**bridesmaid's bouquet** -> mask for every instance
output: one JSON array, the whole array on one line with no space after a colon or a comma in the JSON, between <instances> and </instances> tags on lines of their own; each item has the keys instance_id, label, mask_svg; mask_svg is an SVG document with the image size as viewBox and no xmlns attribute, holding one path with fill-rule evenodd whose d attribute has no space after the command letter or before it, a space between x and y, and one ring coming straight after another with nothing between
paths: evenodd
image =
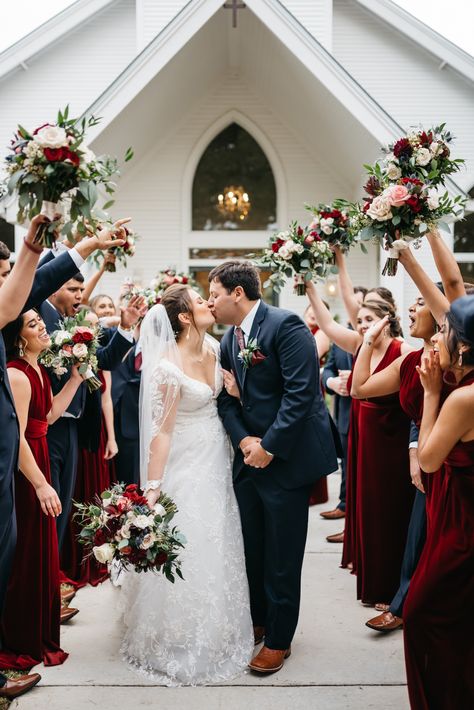
<instances>
[{"instance_id":1,"label":"bridesmaid's bouquet","mask_svg":"<svg viewBox=\"0 0 474 710\"><path fill-rule=\"evenodd\" d=\"M57 230L61 229L64 234L71 236L74 229L84 236L90 224L94 228L96 219L92 210L99 197L98 187L102 187L108 195L114 194L115 186L112 178L118 174L118 160L109 156L95 156L85 143L85 135L88 129L96 125L100 120L93 117L79 119L69 118L69 110L67 106L64 111L59 111L55 124L47 123L30 131L19 125L10 146L11 153L6 157L6 187L8 194L18 196L18 222L22 223L39 213L46 214L52 221L37 232L36 241L47 248L54 244ZM68 203L68 221L64 224L62 219L55 221L55 215L61 211L61 203ZM125 161L132 159L133 153L129 148L125 156ZM103 206L106 210L114 202L110 201ZM97 216L103 217L103 213L97 212Z\"/></svg>"},{"instance_id":2,"label":"bridesmaid's bouquet","mask_svg":"<svg viewBox=\"0 0 474 710\"><path fill-rule=\"evenodd\" d=\"M447 228L440 220L447 216L459 217L462 213L466 200L459 195L450 199L448 192L439 190L445 183L447 177L460 169L464 159L451 159L448 144L452 139L451 134L445 130L443 125L426 131L422 130L410 133L385 149L386 157L373 165L365 165L369 177L364 187L366 194L362 204L345 203L350 213L350 230L364 241L371 240L384 246L390 253L382 274L395 275L397 271L398 254L412 242L415 248L420 247L422 237L437 226Z\"/></svg>"},{"instance_id":3,"label":"bridesmaid's bouquet","mask_svg":"<svg viewBox=\"0 0 474 710\"><path fill-rule=\"evenodd\" d=\"M176 284L180 284L187 285L192 288L197 288L198 284L197 283L190 274L182 272L177 272L175 269L170 268L160 271L154 279L150 283L150 288L160 294L170 286Z\"/></svg>"},{"instance_id":4,"label":"bridesmaid's bouquet","mask_svg":"<svg viewBox=\"0 0 474 710\"><path fill-rule=\"evenodd\" d=\"M93 329L84 325L87 315L80 314L76 316L64 318L61 322L61 328L51 333L51 346L41 355L40 362L46 367L51 368L58 377L64 375L73 365L79 365L79 372L87 383L88 388L91 392L101 387L100 379L96 375L98 367L96 352L99 342L100 329Z\"/></svg>"},{"instance_id":5,"label":"bridesmaid's bouquet","mask_svg":"<svg viewBox=\"0 0 474 710\"><path fill-rule=\"evenodd\" d=\"M276 293L280 292L285 284L287 278L294 276L294 294L299 295L306 295L305 282L318 278L324 278L330 270L335 274L338 268L334 266L334 254L327 240L323 239L316 230L301 226L295 221L290 224L288 230L276 234L270 237L268 246L261 255L250 255L259 265L270 269L272 273L263 286L266 287L271 285Z\"/></svg>"},{"instance_id":6,"label":"bridesmaid's bouquet","mask_svg":"<svg viewBox=\"0 0 474 710\"><path fill-rule=\"evenodd\" d=\"M126 240L124 245L109 249L109 252L115 255L117 262L127 268L127 259L134 256L136 248L136 242L141 238L138 234L124 227L122 227L126 235ZM91 258L98 267L104 262L104 253L99 250L94 253ZM116 273L116 263L106 262L105 265L105 272ZM104 227L113 227L112 223L105 223Z\"/></svg>"},{"instance_id":7,"label":"bridesmaid's bouquet","mask_svg":"<svg viewBox=\"0 0 474 710\"><path fill-rule=\"evenodd\" d=\"M178 509L173 500L162 492L158 501L153 508L149 507L146 499L136 484L127 485L115 484L112 488L105 490L94 502L85 504L73 503L77 509L75 516L81 529L79 540L101 565L115 560L123 570L131 568L136 572L161 571L171 583L175 581L175 574L182 579L181 563L178 558L179 552L186 545L186 539L171 523Z\"/></svg>"},{"instance_id":8,"label":"bridesmaid's bouquet","mask_svg":"<svg viewBox=\"0 0 474 710\"><path fill-rule=\"evenodd\" d=\"M349 228L349 212L340 200L336 200L330 205L320 203L317 206L305 205L306 209L312 214L312 220L308 227L310 234L328 242L332 246L338 246L344 254L358 241L357 237Z\"/></svg>"}]
</instances>

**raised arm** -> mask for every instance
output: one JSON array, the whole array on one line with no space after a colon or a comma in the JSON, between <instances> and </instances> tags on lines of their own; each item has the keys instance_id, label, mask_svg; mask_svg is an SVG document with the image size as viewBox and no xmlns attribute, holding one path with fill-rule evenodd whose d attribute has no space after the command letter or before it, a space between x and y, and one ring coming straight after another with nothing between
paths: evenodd
<instances>
[{"instance_id":1,"label":"raised arm","mask_svg":"<svg viewBox=\"0 0 474 710\"><path fill-rule=\"evenodd\" d=\"M453 253L449 248L441 236L438 230L434 230L426 235L430 245L434 260L443 285L446 297L450 303L460 297L465 295L464 281L458 264Z\"/></svg>"},{"instance_id":2,"label":"raised arm","mask_svg":"<svg viewBox=\"0 0 474 710\"><path fill-rule=\"evenodd\" d=\"M346 310L349 321L355 330L357 326L357 316L360 306L354 292L353 284L347 269L346 259L339 247L334 247L335 259L335 263L339 270L338 279L339 286L344 305Z\"/></svg>"},{"instance_id":3,"label":"raised arm","mask_svg":"<svg viewBox=\"0 0 474 710\"><path fill-rule=\"evenodd\" d=\"M105 272L107 263L114 264L116 259L114 252L107 251L104 255L104 259L97 270L93 274L88 280L85 284L84 289L82 296L82 304L88 304L92 293Z\"/></svg>"},{"instance_id":4,"label":"raised arm","mask_svg":"<svg viewBox=\"0 0 474 710\"><path fill-rule=\"evenodd\" d=\"M9 368L8 374L18 418L20 439L18 464L21 472L29 481L34 488L42 509L46 515L58 516L61 512L61 503L55 490L47 481L43 473L40 469L34 457L25 435L28 419L28 414L31 397L31 387L28 377L22 372L14 368Z\"/></svg>"},{"instance_id":5,"label":"raised arm","mask_svg":"<svg viewBox=\"0 0 474 710\"><path fill-rule=\"evenodd\" d=\"M403 266L414 282L424 299L426 304L437 322L441 324L450 305L448 300L435 285L415 258L410 248L399 251L399 261Z\"/></svg>"},{"instance_id":6,"label":"raised arm","mask_svg":"<svg viewBox=\"0 0 474 710\"><path fill-rule=\"evenodd\" d=\"M353 374L351 394L354 398L366 398L388 395L400 391L400 366L408 353L405 353L392 362L388 367L377 373L371 375L370 368L371 360L374 348L388 322L388 317L386 316L369 328L364 337L363 343L361 347L353 369Z\"/></svg>"},{"instance_id":7,"label":"raised arm","mask_svg":"<svg viewBox=\"0 0 474 710\"><path fill-rule=\"evenodd\" d=\"M361 339L357 332L348 329L335 321L321 299L315 285L311 282L306 282L306 289L307 295L314 312L316 320L319 326L331 341L335 342L338 346L347 352L351 353L355 353L361 341Z\"/></svg>"}]
</instances>

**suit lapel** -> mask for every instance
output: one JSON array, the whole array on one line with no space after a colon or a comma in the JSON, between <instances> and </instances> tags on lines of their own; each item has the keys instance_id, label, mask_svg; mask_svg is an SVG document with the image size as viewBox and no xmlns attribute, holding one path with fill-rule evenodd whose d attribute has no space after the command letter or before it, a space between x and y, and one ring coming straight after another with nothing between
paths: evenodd
<instances>
[{"instance_id":1,"label":"suit lapel","mask_svg":"<svg viewBox=\"0 0 474 710\"><path fill-rule=\"evenodd\" d=\"M249 336L247 342L250 340L256 340L258 345L258 338L260 331L262 322L264 319L268 309L267 305L263 301L262 300L255 316ZM242 391L244 389L248 368L243 368L242 383Z\"/></svg>"},{"instance_id":2,"label":"suit lapel","mask_svg":"<svg viewBox=\"0 0 474 710\"><path fill-rule=\"evenodd\" d=\"M238 356L239 354L239 349L236 336L235 335L235 327L232 327L230 336L231 338L231 346L232 360L234 364L234 371L237 377L240 387L241 391L243 390L244 374L245 370L241 361Z\"/></svg>"}]
</instances>

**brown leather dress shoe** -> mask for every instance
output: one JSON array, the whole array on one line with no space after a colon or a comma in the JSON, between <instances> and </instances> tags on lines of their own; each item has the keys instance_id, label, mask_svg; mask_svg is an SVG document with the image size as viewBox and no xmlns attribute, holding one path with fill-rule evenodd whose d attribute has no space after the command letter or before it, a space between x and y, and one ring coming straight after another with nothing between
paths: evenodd
<instances>
[{"instance_id":1,"label":"brown leather dress shoe","mask_svg":"<svg viewBox=\"0 0 474 710\"><path fill-rule=\"evenodd\" d=\"M68 607L64 607L61 609L60 618L60 623L63 624L67 622L71 619L77 614L79 613L79 609Z\"/></svg>"},{"instance_id":2,"label":"brown leather dress shoe","mask_svg":"<svg viewBox=\"0 0 474 710\"><path fill-rule=\"evenodd\" d=\"M11 700L27 692L36 685L41 680L41 676L36 673L31 674L15 679L8 679L5 685L0 688L0 696Z\"/></svg>"},{"instance_id":3,"label":"brown leather dress shoe","mask_svg":"<svg viewBox=\"0 0 474 710\"><path fill-rule=\"evenodd\" d=\"M342 533L333 534L326 537L326 540L331 543L343 543L344 541L344 531L340 532Z\"/></svg>"},{"instance_id":4,"label":"brown leather dress shoe","mask_svg":"<svg viewBox=\"0 0 474 710\"><path fill-rule=\"evenodd\" d=\"M345 518L345 512L338 508L334 509L335 510L321 512L320 515L323 518L327 520L333 520L338 519Z\"/></svg>"},{"instance_id":5,"label":"brown leather dress shoe","mask_svg":"<svg viewBox=\"0 0 474 710\"><path fill-rule=\"evenodd\" d=\"M403 622L402 618L396 616L389 612L385 612L366 622L366 626L374 630L386 633L400 629L403 627Z\"/></svg>"},{"instance_id":6,"label":"brown leather dress shoe","mask_svg":"<svg viewBox=\"0 0 474 710\"><path fill-rule=\"evenodd\" d=\"M286 650L278 650L270 649L264 645L260 651L252 660L249 664L249 668L255 672L264 673L273 673L279 671L283 666L285 658L286 660L291 654L291 647Z\"/></svg>"},{"instance_id":7,"label":"brown leather dress shoe","mask_svg":"<svg viewBox=\"0 0 474 710\"><path fill-rule=\"evenodd\" d=\"M65 604L70 603L75 596L76 595L76 591L74 589L70 589L70 590L61 591L61 600L62 604Z\"/></svg>"},{"instance_id":8,"label":"brown leather dress shoe","mask_svg":"<svg viewBox=\"0 0 474 710\"><path fill-rule=\"evenodd\" d=\"M254 641L255 645L256 645L262 642L265 636L265 628L262 626L253 626L254 636Z\"/></svg>"}]
</instances>

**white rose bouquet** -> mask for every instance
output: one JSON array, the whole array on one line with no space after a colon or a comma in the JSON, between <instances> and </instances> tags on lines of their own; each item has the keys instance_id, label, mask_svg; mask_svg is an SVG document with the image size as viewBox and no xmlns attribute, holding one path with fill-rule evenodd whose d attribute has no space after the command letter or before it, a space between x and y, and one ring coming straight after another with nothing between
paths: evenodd
<instances>
[{"instance_id":1,"label":"white rose bouquet","mask_svg":"<svg viewBox=\"0 0 474 710\"><path fill-rule=\"evenodd\" d=\"M101 387L101 383L96 374L98 366L96 352L99 342L100 329L96 330L84 325L86 317L79 313L77 316L64 318L61 323L61 329L52 333L50 347L41 356L40 361L44 366L52 369L55 375L59 377L67 372L73 365L79 365L78 371L86 381L89 391L93 391Z\"/></svg>"},{"instance_id":2,"label":"white rose bouquet","mask_svg":"<svg viewBox=\"0 0 474 710\"><path fill-rule=\"evenodd\" d=\"M318 278L324 278L329 271L337 274L337 269L334 265L334 255L329 243L316 232L308 227L300 227L296 221L291 223L288 230L275 234L270 238L268 246L261 255L252 254L248 255L260 266L268 268L273 272L270 277L265 283L264 287L271 285L276 292L280 292L285 283L286 279L294 275L294 294L299 295L306 295L305 282Z\"/></svg>"},{"instance_id":3,"label":"white rose bouquet","mask_svg":"<svg viewBox=\"0 0 474 710\"><path fill-rule=\"evenodd\" d=\"M95 118L70 119L68 107L62 112L58 111L56 124L44 124L31 132L19 125L10 147L11 152L6 158L6 193L18 196L18 222L22 223L41 212L47 215L52 221L37 232L36 241L47 248L53 246L58 230L71 237L74 229L84 236L89 226L94 227L97 218L103 219L104 212L92 209L100 197L98 188L102 187L108 195L112 195L115 189L113 178L119 174L117 159L109 156L95 156L85 143L86 130L100 121ZM55 220L55 214L61 212L60 204L63 199L68 202L68 220ZM127 149L125 162L133 157L132 149ZM102 208L107 209L114 202L110 200Z\"/></svg>"},{"instance_id":4,"label":"white rose bouquet","mask_svg":"<svg viewBox=\"0 0 474 710\"><path fill-rule=\"evenodd\" d=\"M132 568L137 572L155 571L163 573L169 581L175 582L175 574L182 579L181 563L178 557L180 549L184 548L186 540L176 527L172 527L171 523L177 511L174 501L162 492L158 501L153 508L149 507L146 499L136 484L126 485L120 483L104 491L95 502L83 504L75 503L77 510L75 517L81 530L78 540L88 548L89 555L93 555L98 562L102 564L117 561L122 569Z\"/></svg>"}]
</instances>

